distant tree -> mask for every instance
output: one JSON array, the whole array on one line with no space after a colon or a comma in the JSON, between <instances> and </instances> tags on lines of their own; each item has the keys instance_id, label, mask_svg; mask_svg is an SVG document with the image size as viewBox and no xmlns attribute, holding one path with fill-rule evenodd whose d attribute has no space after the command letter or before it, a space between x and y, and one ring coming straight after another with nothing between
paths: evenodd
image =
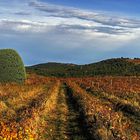
<instances>
[{"instance_id":1,"label":"distant tree","mask_svg":"<svg viewBox=\"0 0 140 140\"><path fill-rule=\"evenodd\" d=\"M18 53L15 50L11 49L3 49L1 50L0 51L0 82L13 82L22 83L24 82L26 78L26 74L24 65L22 60Z\"/></svg>"}]
</instances>

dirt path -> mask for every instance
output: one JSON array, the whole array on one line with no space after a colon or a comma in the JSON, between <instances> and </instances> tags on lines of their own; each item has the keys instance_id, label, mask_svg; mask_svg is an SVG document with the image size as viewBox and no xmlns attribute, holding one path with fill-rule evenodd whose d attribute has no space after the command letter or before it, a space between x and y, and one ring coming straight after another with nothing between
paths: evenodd
<instances>
[{"instance_id":1,"label":"dirt path","mask_svg":"<svg viewBox=\"0 0 140 140\"><path fill-rule=\"evenodd\" d=\"M86 133L85 135L84 127L82 124L82 119L83 119L76 106L76 104L73 100L67 86L59 81L56 81L56 83L52 85L51 85L49 89L45 88L46 89L43 88L41 92L37 96L33 97L28 101L26 106L23 106L16 110L16 113L14 117L10 117L6 122L0 123L0 139L5 138L9 139L12 138L37 140L88 140Z\"/></svg>"},{"instance_id":2,"label":"dirt path","mask_svg":"<svg viewBox=\"0 0 140 140\"><path fill-rule=\"evenodd\" d=\"M76 105L71 96L69 92L68 91L67 89L66 94L66 100L68 107L69 111L68 118L68 136L69 136L71 140L85 140L89 139L86 137L88 137L86 133L83 125L83 121L81 116L77 109Z\"/></svg>"},{"instance_id":3,"label":"dirt path","mask_svg":"<svg viewBox=\"0 0 140 140\"><path fill-rule=\"evenodd\" d=\"M61 84L58 95L55 95L58 97L52 102L54 106L54 107L51 111L44 116L44 121L46 122L46 126L44 130L45 133L44 134L42 138L42 140L63 140L85 140L87 139L83 130L80 120L80 116L79 112L75 109L74 103L73 103L71 98L67 92L67 89L65 85Z\"/></svg>"}]
</instances>

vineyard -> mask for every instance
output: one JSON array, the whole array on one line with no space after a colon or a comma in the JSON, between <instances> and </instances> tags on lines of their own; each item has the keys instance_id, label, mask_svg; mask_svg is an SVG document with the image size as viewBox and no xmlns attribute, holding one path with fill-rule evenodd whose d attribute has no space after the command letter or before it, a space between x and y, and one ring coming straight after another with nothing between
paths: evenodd
<instances>
[{"instance_id":1,"label":"vineyard","mask_svg":"<svg viewBox=\"0 0 140 140\"><path fill-rule=\"evenodd\" d=\"M80 78L50 78L30 74L24 85L18 84L0 84L0 140L140 140L140 77L102 77Z\"/></svg>"}]
</instances>

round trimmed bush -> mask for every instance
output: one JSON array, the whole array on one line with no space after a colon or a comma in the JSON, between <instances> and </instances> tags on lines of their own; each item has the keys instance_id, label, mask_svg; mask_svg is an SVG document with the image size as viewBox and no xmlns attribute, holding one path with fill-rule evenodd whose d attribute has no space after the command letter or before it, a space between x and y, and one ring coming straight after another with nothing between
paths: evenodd
<instances>
[{"instance_id":1,"label":"round trimmed bush","mask_svg":"<svg viewBox=\"0 0 140 140\"><path fill-rule=\"evenodd\" d=\"M11 82L22 83L24 82L26 78L26 74L24 65L22 60L18 53L15 50L11 49L3 49L1 50L0 51L0 82Z\"/></svg>"}]
</instances>

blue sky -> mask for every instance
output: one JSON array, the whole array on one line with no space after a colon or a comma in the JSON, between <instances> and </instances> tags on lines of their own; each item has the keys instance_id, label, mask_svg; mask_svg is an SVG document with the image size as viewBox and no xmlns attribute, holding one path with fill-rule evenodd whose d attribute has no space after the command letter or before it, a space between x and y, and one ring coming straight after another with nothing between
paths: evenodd
<instances>
[{"instance_id":1,"label":"blue sky","mask_svg":"<svg viewBox=\"0 0 140 140\"><path fill-rule=\"evenodd\" d=\"M140 57L140 7L139 0L90 0L88 3L87 0L19 0L0 0L0 49L5 48L11 48L15 49L19 52L23 59L26 65L31 65L39 63L50 62L55 62L74 63L81 64L90 63L114 57Z\"/></svg>"},{"instance_id":2,"label":"blue sky","mask_svg":"<svg viewBox=\"0 0 140 140\"><path fill-rule=\"evenodd\" d=\"M81 8L93 10L110 11L116 12L121 14L125 13L124 14L128 15L128 14L132 16L139 15L140 15L140 3L139 5L140 1L138 0L89 0L91 1L83 0L40 0L43 2L50 2L54 4L59 4Z\"/></svg>"}]
</instances>

